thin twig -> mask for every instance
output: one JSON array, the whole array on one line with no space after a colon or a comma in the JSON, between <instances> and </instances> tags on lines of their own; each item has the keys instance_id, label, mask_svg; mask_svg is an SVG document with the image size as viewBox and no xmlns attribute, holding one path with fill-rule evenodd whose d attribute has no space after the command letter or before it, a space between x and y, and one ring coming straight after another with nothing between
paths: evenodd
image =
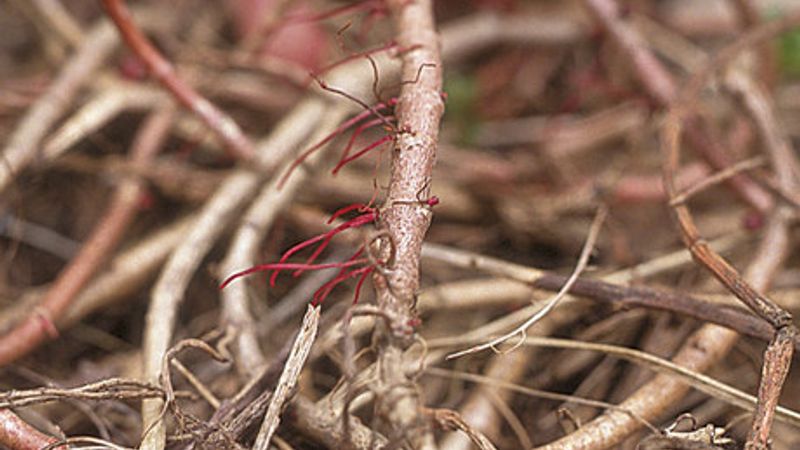
<instances>
[{"instance_id":1,"label":"thin twig","mask_svg":"<svg viewBox=\"0 0 800 450\"><path fill-rule=\"evenodd\" d=\"M496 446L480 431L471 426L455 411L444 409L436 409L431 411L434 419L442 428L460 431L480 450L496 450Z\"/></svg>"},{"instance_id":2,"label":"thin twig","mask_svg":"<svg viewBox=\"0 0 800 450\"><path fill-rule=\"evenodd\" d=\"M639 35L622 16L619 5L613 0L583 0L586 7L620 47L629 59L633 68L633 73L638 79L644 90L658 107L667 107L677 100L678 89L677 84L667 69L653 54ZM697 117L687 125L687 137L691 145L713 166L718 170L723 170L731 165L728 156L714 137L712 125L701 117ZM751 179L740 174L726 180L732 189L746 202L759 212L765 213L772 208L772 200L768 193Z\"/></svg>"},{"instance_id":3,"label":"thin twig","mask_svg":"<svg viewBox=\"0 0 800 450\"><path fill-rule=\"evenodd\" d=\"M617 413L609 413L583 426L568 436L539 448L551 450L570 448L599 449L612 447L639 427L638 423ZM704 371L724 357L736 341L737 333L712 325L705 325L693 334L672 359L675 363L699 372ZM648 417L657 416L675 400L687 392L686 386L660 374L629 397L621 404ZM762 290L768 287L771 276L780 265L786 246L775 246L773 240L782 240L786 229L778 224L769 227L757 255L751 264L746 277ZM686 111L672 111L672 117L668 116L667 121L662 131L662 143L665 155L672 154L670 162L664 164L666 184L670 195L676 195L673 176L677 167L677 152L672 153L666 149L677 148L679 137L680 119ZM690 102L699 97L698 92L705 83L706 77L718 67L726 54L736 51L728 48L719 53L714 61L692 80L684 90L682 98ZM788 28L789 24L783 21L780 25L770 24L760 28L756 35L746 35L735 44L733 48L747 48L757 37L772 36L782 28ZM687 245L694 253L701 245L705 253L710 252L706 243L691 239ZM681 218L689 214L685 207L678 205L675 210ZM738 275L727 281L736 280L747 286Z\"/></svg>"},{"instance_id":4,"label":"thin twig","mask_svg":"<svg viewBox=\"0 0 800 450\"><path fill-rule=\"evenodd\" d=\"M784 192L795 192L798 185L798 162L789 142L779 124L772 106L765 91L741 70L733 68L726 78L727 85L741 101L745 109L756 124L776 175L778 185ZM790 322L787 326L777 327L773 322L776 332L764 354L764 359L759 387L758 403L745 449L769 449L771 426L782 388L788 374L798 334L797 328ZM788 217L791 212L787 205L781 203L771 219L783 230L782 236L786 235ZM778 243L776 253L785 258L785 252L788 242L783 241ZM743 2L742 8L748 9L749 3Z\"/></svg>"},{"instance_id":5,"label":"thin twig","mask_svg":"<svg viewBox=\"0 0 800 450\"><path fill-rule=\"evenodd\" d=\"M526 285L542 284L542 288L556 290L560 289L565 281L561 275L548 275L545 271L467 251L452 248L427 242L423 247L422 258L445 262L464 269L484 271L499 276L518 281ZM621 270L603 277L604 282L622 284L668 272L684 267L692 263L691 256L687 250L681 249L627 269ZM526 319L541 308L535 304L521 309L469 332L468 336L479 336L485 339L504 331ZM745 237L741 233L721 238L710 243L712 247L721 251L727 251L743 242ZM330 334L322 337L317 347L322 352L341 338L335 328ZM459 289L452 293L468 302L471 297L485 297L491 294L473 288L462 294ZM372 322L367 320L351 325L351 334L356 336L372 328ZM512 290L510 286L503 289L504 295L525 300L531 298L527 291ZM544 280L553 276L558 278L551 287L544 286ZM420 304L422 311L435 306L425 302ZM571 308L575 308L581 304L572 302L573 298L567 297L564 301L570 301ZM568 317L558 317L557 322L570 321ZM576 284L576 289L585 283L580 279ZM543 321L535 331L541 331L545 322ZM505 286L492 284L499 290ZM601 298L600 296L588 295L592 298ZM574 315L580 314L576 309Z\"/></svg>"},{"instance_id":6,"label":"thin twig","mask_svg":"<svg viewBox=\"0 0 800 450\"><path fill-rule=\"evenodd\" d=\"M144 343L144 380L158 383L163 358L169 348L175 325L175 320L186 289L197 268L218 237L259 186L259 178L251 171L239 171L227 178L206 204L179 246L173 251L154 287L146 320ZM259 154L269 154L274 150L293 151L304 140L320 118L325 109L323 101L308 101L302 103L280 123L276 126L270 138L260 146ZM143 410L144 429L150 428L153 422L160 418L163 407L160 399L144 402ZM165 432L162 422L148 434L143 448L151 450L164 448Z\"/></svg>"},{"instance_id":7,"label":"thin twig","mask_svg":"<svg viewBox=\"0 0 800 450\"><path fill-rule=\"evenodd\" d=\"M89 444L93 444L97 447L76 447L72 446L69 448L83 448L88 449L95 448L99 448L115 450L135 450L131 448L119 445L109 441L89 436L77 436L71 437L56 442L38 450L56 450L62 443L68 446L71 444L79 444L84 443Z\"/></svg>"},{"instance_id":8,"label":"thin twig","mask_svg":"<svg viewBox=\"0 0 800 450\"><path fill-rule=\"evenodd\" d=\"M508 415L514 416L506 404L510 399L511 391L499 389L491 385L483 385L479 388L469 393L469 397L459 408L459 413L464 422L470 424L472 428L492 438L500 435L501 422L499 421L497 405L503 405ZM503 380L512 384L525 375L535 354L529 346L506 355L493 355L483 372L489 377ZM450 450L467 449L471 448L471 440L462 433L451 433L441 441L441 447ZM523 448L529 448L533 445L524 445L531 440L527 437L527 433L522 426L517 434L521 434L520 443ZM428 340L427 345L432 341Z\"/></svg>"},{"instance_id":9,"label":"thin twig","mask_svg":"<svg viewBox=\"0 0 800 450\"><path fill-rule=\"evenodd\" d=\"M133 380L111 378L101 381L73 388L55 388L49 387L10 391L0 394L0 408L14 408L68 399L89 400L133 400L165 396L163 390L154 385Z\"/></svg>"},{"instance_id":10,"label":"thin twig","mask_svg":"<svg viewBox=\"0 0 800 450\"><path fill-rule=\"evenodd\" d=\"M425 368L425 374L429 375L452 378L477 383L483 383L492 384L498 387L515 391L524 395L551 400L573 403L588 406L616 411L625 414L637 421L658 433L658 429L643 417L639 416L635 412L607 402L582 398L570 395L551 392L530 388L513 383L509 383L493 378L480 375L433 367Z\"/></svg>"},{"instance_id":11,"label":"thin twig","mask_svg":"<svg viewBox=\"0 0 800 450\"><path fill-rule=\"evenodd\" d=\"M57 256L65 260L70 260L80 250L80 243L44 226L21 219L7 212L4 218L0 219L0 234L9 238L15 241L23 242L29 245Z\"/></svg>"},{"instance_id":12,"label":"thin twig","mask_svg":"<svg viewBox=\"0 0 800 450\"><path fill-rule=\"evenodd\" d=\"M90 99L48 138L41 150L40 161L47 161L57 158L82 139L99 130L114 118L124 111L149 110L169 103L169 97L155 88L146 86L134 85L127 83L113 83L96 94Z\"/></svg>"},{"instance_id":13,"label":"thin twig","mask_svg":"<svg viewBox=\"0 0 800 450\"><path fill-rule=\"evenodd\" d=\"M544 306L529 318L511 331L501 336L484 343L448 355L446 359L452 359L484 350L489 349L496 349L498 345L502 344L515 336L520 335L523 340L526 335L526 330L555 308L558 304L570 290L586 267L603 223L607 214L607 208L601 205L592 223L584 245L575 268L567 280L555 296L545 302Z\"/></svg>"},{"instance_id":14,"label":"thin twig","mask_svg":"<svg viewBox=\"0 0 800 450\"><path fill-rule=\"evenodd\" d=\"M177 358L170 360L170 365L177 370L210 406L215 410L219 408L220 402L212 392L182 363Z\"/></svg>"},{"instance_id":15,"label":"thin twig","mask_svg":"<svg viewBox=\"0 0 800 450\"><path fill-rule=\"evenodd\" d=\"M737 163L704 179L698 183L682 191L670 200L670 206L674 206L678 204L684 203L693 196L704 190L721 182L741 172L753 169L764 165L765 161L763 157L757 156Z\"/></svg>"}]
</instances>

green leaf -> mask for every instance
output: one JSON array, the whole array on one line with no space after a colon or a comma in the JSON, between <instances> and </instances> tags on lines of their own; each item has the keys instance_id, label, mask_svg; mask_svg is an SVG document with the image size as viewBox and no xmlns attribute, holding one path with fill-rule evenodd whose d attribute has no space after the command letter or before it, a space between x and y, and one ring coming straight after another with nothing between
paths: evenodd
<instances>
[{"instance_id":1,"label":"green leaf","mask_svg":"<svg viewBox=\"0 0 800 450\"><path fill-rule=\"evenodd\" d=\"M475 137L479 123L479 119L476 111L477 91L476 81L473 76L456 74L446 77L444 89L447 94L446 108L445 113L445 120L449 121L459 130L460 140L463 144L469 144Z\"/></svg>"},{"instance_id":2,"label":"green leaf","mask_svg":"<svg viewBox=\"0 0 800 450\"><path fill-rule=\"evenodd\" d=\"M780 40L780 58L781 68L785 75L795 77L800 77L800 29L797 29L784 35Z\"/></svg>"}]
</instances>

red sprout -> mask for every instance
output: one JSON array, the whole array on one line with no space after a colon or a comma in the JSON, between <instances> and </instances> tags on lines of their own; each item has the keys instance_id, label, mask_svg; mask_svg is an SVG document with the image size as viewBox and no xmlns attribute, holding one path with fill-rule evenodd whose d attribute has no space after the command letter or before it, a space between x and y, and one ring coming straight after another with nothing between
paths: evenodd
<instances>
[{"instance_id":1,"label":"red sprout","mask_svg":"<svg viewBox=\"0 0 800 450\"><path fill-rule=\"evenodd\" d=\"M331 141L336 137L365 119L371 115L378 114L382 117L379 113L387 108L392 107L396 104L396 99L392 99L387 102L381 102L373 106L368 106L365 111L361 112L352 118L343 123L332 132L310 148L301 153L293 162L281 179L278 185L279 189L283 186L289 177L299 165L300 165L312 154ZM385 117L382 121L385 122Z\"/></svg>"},{"instance_id":2,"label":"red sprout","mask_svg":"<svg viewBox=\"0 0 800 450\"><path fill-rule=\"evenodd\" d=\"M370 211L354 218L340 225L328 232L321 235L324 239L323 241L306 261L307 265L311 263L323 252L335 235L347 229L359 227L368 223L374 222L376 215L376 211ZM298 277L305 270L299 269L294 272L293 276ZM272 280L277 276L277 272L273 274ZM288 256L284 255L281 259L282 261Z\"/></svg>"},{"instance_id":3,"label":"red sprout","mask_svg":"<svg viewBox=\"0 0 800 450\"><path fill-rule=\"evenodd\" d=\"M323 241L305 262L304 265L311 265L328 245L335 235L347 229L357 227L374 221L376 217L376 211L371 211L354 218L325 233L321 234L295 245L284 253L277 264L284 264L293 255L301 250L321 241ZM304 267L287 267L285 268L277 268L269 270L275 270L270 277L270 286L274 287L277 277L281 270L290 269L295 269L294 276L298 276L308 268Z\"/></svg>"},{"instance_id":4,"label":"red sprout","mask_svg":"<svg viewBox=\"0 0 800 450\"><path fill-rule=\"evenodd\" d=\"M332 268L338 268L349 267L369 262L368 259L363 258L344 262L317 264L295 263L272 263L259 265L234 273L227 278L220 284L219 289L223 289L237 279L254 273L261 272L287 270L295 270L299 269L306 270L320 270Z\"/></svg>"},{"instance_id":5,"label":"red sprout","mask_svg":"<svg viewBox=\"0 0 800 450\"><path fill-rule=\"evenodd\" d=\"M324 284L314 293L313 304L316 305L320 304L328 296L335 286L346 280L366 271L371 271L372 267L370 265L356 269L348 270L348 267L342 267L335 277ZM349 262L357 259L364 251L364 246L362 246L345 262Z\"/></svg>"},{"instance_id":6,"label":"red sprout","mask_svg":"<svg viewBox=\"0 0 800 450\"><path fill-rule=\"evenodd\" d=\"M294 254L321 241L322 242L313 253L309 256L305 262L306 265L311 265L327 247L335 235L350 228L356 228L374 221L377 217L377 210L362 204L353 204L338 210L334 213L329 221L329 223L345 213L354 210L364 211L364 213L343 223L331 230L311 238L293 246L283 254L278 263L280 264L285 263ZM276 269L270 277L270 286L274 287L278 275L282 269ZM307 269L304 268L296 268L293 276L297 277Z\"/></svg>"},{"instance_id":7,"label":"red sprout","mask_svg":"<svg viewBox=\"0 0 800 450\"><path fill-rule=\"evenodd\" d=\"M312 73L312 77L322 89L341 96L357 104L366 110L369 110L375 117L383 119L384 124L391 130L396 130L396 128L387 117L386 117L377 110L376 107L368 104L364 101L353 95L341 89L329 85L323 80ZM373 59L367 55L366 57L368 61L370 61L374 71L378 70L377 69ZM384 102L380 101L378 105L390 104L391 101ZM380 93L376 93L376 98L381 99ZM377 75L374 81L375 83L377 80Z\"/></svg>"},{"instance_id":8,"label":"red sprout","mask_svg":"<svg viewBox=\"0 0 800 450\"><path fill-rule=\"evenodd\" d=\"M367 146L358 152L351 156L343 159L336 165L332 172L335 176L343 166L356 159L362 156L375 148L387 142L392 141L395 139L393 135L387 135L380 139Z\"/></svg>"},{"instance_id":9,"label":"red sprout","mask_svg":"<svg viewBox=\"0 0 800 450\"><path fill-rule=\"evenodd\" d=\"M366 212L374 210L363 203L355 203L342 208L333 213L329 219L327 220L326 224L330 224L338 218L343 215L349 212L356 210L360 212Z\"/></svg>"},{"instance_id":10,"label":"red sprout","mask_svg":"<svg viewBox=\"0 0 800 450\"><path fill-rule=\"evenodd\" d=\"M370 271L364 271L364 272L359 279L354 289L354 293L353 304L355 305L358 301L360 295L360 291L368 275L374 271L374 267L369 266Z\"/></svg>"},{"instance_id":11,"label":"red sprout","mask_svg":"<svg viewBox=\"0 0 800 450\"><path fill-rule=\"evenodd\" d=\"M373 119L373 120L366 122L362 124L354 130L340 158L340 161L346 159L350 152L356 140L365 130L377 125L384 123L381 119Z\"/></svg>"},{"instance_id":12,"label":"red sprout","mask_svg":"<svg viewBox=\"0 0 800 450\"><path fill-rule=\"evenodd\" d=\"M335 235L350 228L355 228L375 221L378 216L378 210L363 204L358 203L341 208L333 213L328 223L349 212L356 210L362 213L329 231L313 237L294 246L285 252L277 263L263 264L235 273L224 280L219 287L223 289L233 281L241 277L258 272L271 272L269 284L273 288L280 272L286 270L294 270L293 276L298 276L308 270L319 270L333 268L340 268L339 273L315 292L312 302L315 306L321 304L335 287L347 279L359 277L355 290L354 303L358 300L361 288L366 279L367 275L373 272L374 268L369 259L360 258L366 248L362 246L347 260L343 262L320 264L313 263L328 245ZM310 256L302 263L291 263L287 261L294 253L321 242Z\"/></svg>"},{"instance_id":13,"label":"red sprout","mask_svg":"<svg viewBox=\"0 0 800 450\"><path fill-rule=\"evenodd\" d=\"M327 283L315 293L312 302L314 306L320 305L327 297L336 285L350 278L361 277L356 287L353 303L357 303L360 293L360 289L367 275L368 275L374 271L374 267L370 266L367 266L349 271L339 275Z\"/></svg>"}]
</instances>

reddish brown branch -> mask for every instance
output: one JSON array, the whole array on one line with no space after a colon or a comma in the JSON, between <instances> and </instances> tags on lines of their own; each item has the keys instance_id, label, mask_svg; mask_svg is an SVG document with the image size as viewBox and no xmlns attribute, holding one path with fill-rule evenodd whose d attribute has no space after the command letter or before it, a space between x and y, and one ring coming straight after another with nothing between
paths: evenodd
<instances>
[{"instance_id":1,"label":"reddish brown branch","mask_svg":"<svg viewBox=\"0 0 800 450\"><path fill-rule=\"evenodd\" d=\"M779 267L787 255L788 238L787 223L787 212L784 207L778 207L772 216L765 243L769 244L762 254L766 260L750 277L750 284L723 258L708 247L700 235L687 204L673 205L673 211L681 230L683 240L697 262L708 270L739 299L774 328L775 335L765 352L757 406L745 449L769 449L769 436L775 408L792 359L793 342L798 333L791 314L762 294L769 282L769 274ZM662 150L667 158L664 167L666 189L672 198L677 194L673 175L677 170L680 159L680 140L683 122L695 112L695 101L703 87L721 67L726 67L742 52L777 34L795 27L800 20L800 15L793 15L765 25L745 35L734 44L720 51L687 85L681 94L680 101L670 111L662 131ZM729 83L743 100L743 104L758 126L782 188L792 190L796 187L795 170L796 162L787 142L781 136L765 96L745 78L733 71Z\"/></svg>"},{"instance_id":2,"label":"reddish brown branch","mask_svg":"<svg viewBox=\"0 0 800 450\"><path fill-rule=\"evenodd\" d=\"M38 450L56 444L60 440L53 437L45 435L24 421L10 410L0 410L0 443L2 447L11 450ZM58 446L53 450L67 450L67 446Z\"/></svg>"},{"instance_id":3,"label":"reddish brown branch","mask_svg":"<svg viewBox=\"0 0 800 450\"><path fill-rule=\"evenodd\" d=\"M677 93L677 89L671 76L654 55L648 50L645 41L630 27L622 25L619 7L613 0L585 0L586 5L594 17L621 48L630 59L634 69L634 73L649 96L660 106L667 105L673 101Z\"/></svg>"},{"instance_id":4,"label":"reddish brown branch","mask_svg":"<svg viewBox=\"0 0 800 450\"><path fill-rule=\"evenodd\" d=\"M255 147L234 120L203 97L177 75L172 65L152 44L134 22L130 12L126 6L123 0L103 0L103 4L109 16L115 23L122 37L131 50L144 61L153 76L183 105L199 117L226 144L226 148L235 156L248 161L255 156Z\"/></svg>"}]
</instances>

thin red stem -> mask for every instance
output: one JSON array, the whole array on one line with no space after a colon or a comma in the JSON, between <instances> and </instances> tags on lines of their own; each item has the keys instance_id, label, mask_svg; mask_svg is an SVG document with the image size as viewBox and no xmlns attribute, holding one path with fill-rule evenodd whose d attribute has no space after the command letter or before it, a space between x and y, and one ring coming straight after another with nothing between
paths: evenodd
<instances>
[{"instance_id":1,"label":"thin red stem","mask_svg":"<svg viewBox=\"0 0 800 450\"><path fill-rule=\"evenodd\" d=\"M364 271L364 272L361 276L355 287L354 292L353 304L357 303L360 295L360 291L363 285L367 278L374 270ZM372 266L370 269L374 269Z\"/></svg>"},{"instance_id":2,"label":"thin red stem","mask_svg":"<svg viewBox=\"0 0 800 450\"><path fill-rule=\"evenodd\" d=\"M373 119L373 120L366 122L362 124L354 130L348 142L341 155L340 160L341 161L347 158L357 138L366 130L370 128L383 123L383 121L379 119Z\"/></svg>"},{"instance_id":3,"label":"thin red stem","mask_svg":"<svg viewBox=\"0 0 800 450\"><path fill-rule=\"evenodd\" d=\"M340 209L333 213L326 223L330 224L343 215L351 211L356 210L364 212L371 210L367 205L360 203L356 203L344 207Z\"/></svg>"},{"instance_id":4,"label":"thin red stem","mask_svg":"<svg viewBox=\"0 0 800 450\"><path fill-rule=\"evenodd\" d=\"M320 305L329 295L336 286L346 280L360 275L362 277L373 272L374 267L368 266L353 270L352 270L338 276L324 285L322 289L315 294L312 303L315 306ZM353 300L357 302L357 297Z\"/></svg>"},{"instance_id":5,"label":"thin red stem","mask_svg":"<svg viewBox=\"0 0 800 450\"><path fill-rule=\"evenodd\" d=\"M345 165L354 160L362 156L377 147L387 142L395 140L393 135L388 135L369 145L353 155L347 158L341 160L332 171L333 174L337 174L340 169Z\"/></svg>"},{"instance_id":6,"label":"thin red stem","mask_svg":"<svg viewBox=\"0 0 800 450\"><path fill-rule=\"evenodd\" d=\"M364 263L368 263L368 259L363 258L361 259L344 262L317 264L293 263L273 263L258 265L242 271L233 274L227 278L220 284L219 289L223 289L237 279L254 273L274 270L278 271L283 270L295 270L299 269L308 270L320 270L332 268L336 268L349 267Z\"/></svg>"},{"instance_id":7,"label":"thin red stem","mask_svg":"<svg viewBox=\"0 0 800 450\"><path fill-rule=\"evenodd\" d=\"M306 263L312 263L324 250L329 244L333 237L337 234L347 229L356 228L374 221L376 216L374 212L368 212L352 219L340 225L330 232L326 233L326 237L322 244L321 243L307 260ZM304 271L302 270L298 270L292 275L298 276Z\"/></svg>"},{"instance_id":8,"label":"thin red stem","mask_svg":"<svg viewBox=\"0 0 800 450\"><path fill-rule=\"evenodd\" d=\"M346 222L329 231L302 242L294 246L285 252L278 263L284 263L293 255L301 250L310 246L320 241L324 241L320 245L305 262L305 264L312 264L316 259L329 244L333 237L337 234L347 229L361 226L374 221L377 213L373 210L369 211ZM355 204L338 211L334 214L334 218L343 213L356 208L360 209L363 205L359 204ZM272 274L270 278L270 286L274 286L280 269ZM304 270L298 270L292 275L299 276Z\"/></svg>"},{"instance_id":9,"label":"thin red stem","mask_svg":"<svg viewBox=\"0 0 800 450\"><path fill-rule=\"evenodd\" d=\"M347 278L343 276L350 272L348 272L346 267L342 267L335 277L324 284L315 292L314 296L315 300L320 296L324 299L329 293L335 285ZM358 259L358 257L362 255L364 251L364 247L362 244L357 250L354 254L350 256L346 262L349 262Z\"/></svg>"},{"instance_id":10,"label":"thin red stem","mask_svg":"<svg viewBox=\"0 0 800 450\"><path fill-rule=\"evenodd\" d=\"M362 121L377 111L382 111L392 104L388 104L382 102L367 110L363 111L352 118L343 123L319 142L303 152L301 155L296 158L281 179L278 186L280 189L285 183L294 171L300 165L311 155L343 132Z\"/></svg>"},{"instance_id":11,"label":"thin red stem","mask_svg":"<svg viewBox=\"0 0 800 450\"><path fill-rule=\"evenodd\" d=\"M326 283L317 290L314 295L313 304L318 305L324 301L333 289L335 286L348 279L366 273L371 273L374 267L370 266L366 266L361 268L350 270L348 271L346 267L343 267L335 277ZM348 262L355 260L366 250L362 245L347 261Z\"/></svg>"}]
</instances>

